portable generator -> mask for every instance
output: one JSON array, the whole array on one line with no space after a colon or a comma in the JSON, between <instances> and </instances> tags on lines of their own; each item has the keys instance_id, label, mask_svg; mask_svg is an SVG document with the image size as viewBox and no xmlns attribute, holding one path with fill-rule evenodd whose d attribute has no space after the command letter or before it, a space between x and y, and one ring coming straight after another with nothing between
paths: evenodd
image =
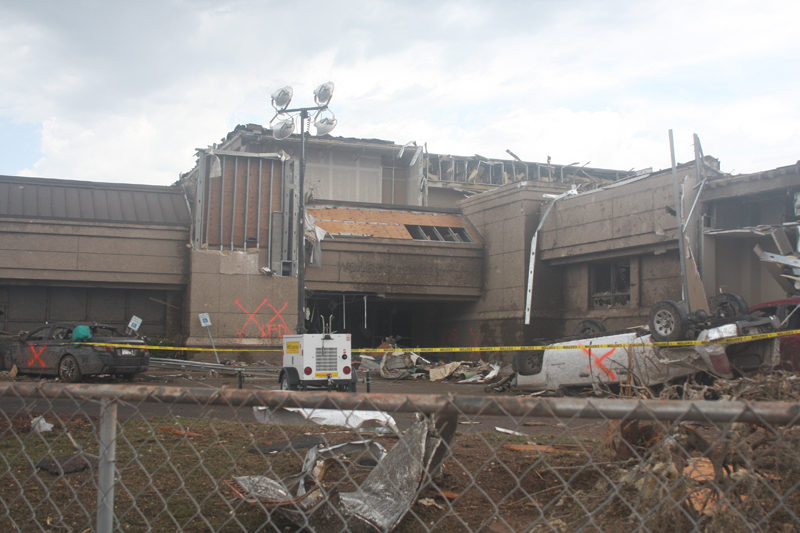
<instances>
[{"instance_id":1,"label":"portable generator","mask_svg":"<svg viewBox=\"0 0 800 533\"><path fill-rule=\"evenodd\" d=\"M283 336L283 365L279 379L282 390L305 390L310 387L324 388L346 392L357 392L357 377L352 365L351 334L320 334L287 335Z\"/></svg>"}]
</instances>

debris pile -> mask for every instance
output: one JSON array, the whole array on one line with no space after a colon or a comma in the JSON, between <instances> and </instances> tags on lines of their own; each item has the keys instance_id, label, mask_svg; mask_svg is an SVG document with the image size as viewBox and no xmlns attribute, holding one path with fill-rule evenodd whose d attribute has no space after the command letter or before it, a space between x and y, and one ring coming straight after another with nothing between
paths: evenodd
<instances>
[{"instance_id":1,"label":"debris pile","mask_svg":"<svg viewBox=\"0 0 800 533\"><path fill-rule=\"evenodd\" d=\"M497 363L487 363L483 361L441 361L434 363L411 351L399 349L390 337L372 353L361 355L359 370L366 372L375 372L385 379L426 379L432 381L438 381L462 383L492 384L486 388L486 392L502 392L510 387L514 374L511 366Z\"/></svg>"},{"instance_id":2,"label":"debris pile","mask_svg":"<svg viewBox=\"0 0 800 533\"><path fill-rule=\"evenodd\" d=\"M457 361L433 363L410 351L393 351L379 354L361 355L360 371L377 372L382 378L394 380L401 379L427 379L431 381L440 381L451 380L456 383L500 384L505 384L511 381L513 371L510 365L503 366L497 363L486 363L482 361Z\"/></svg>"},{"instance_id":3,"label":"debris pile","mask_svg":"<svg viewBox=\"0 0 800 533\"><path fill-rule=\"evenodd\" d=\"M301 527L307 527L314 531L331 531L343 529L353 532L384 532L393 530L416 501L421 490L434 478L439 478L441 465L448 454L458 421L458 415L450 413L431 417L421 417L387 453L381 445L373 441L356 441L326 448L312 447L307 453L301 472L280 480L258 475L234 477L228 484L237 497L249 503L259 503L269 510L279 513ZM345 456L358 453L372 457L376 465L364 481L353 492L339 492L336 481L326 482L325 477L330 465Z\"/></svg>"}]
</instances>

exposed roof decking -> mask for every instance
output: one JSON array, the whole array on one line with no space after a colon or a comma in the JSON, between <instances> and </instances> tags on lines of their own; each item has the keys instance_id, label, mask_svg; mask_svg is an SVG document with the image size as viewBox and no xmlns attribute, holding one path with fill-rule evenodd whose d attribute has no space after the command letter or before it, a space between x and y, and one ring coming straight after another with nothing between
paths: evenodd
<instances>
[{"instance_id":1,"label":"exposed roof decking","mask_svg":"<svg viewBox=\"0 0 800 533\"><path fill-rule=\"evenodd\" d=\"M463 228L467 231L475 242L481 242L480 237L463 216L445 213L426 213L410 211L399 211L379 209L331 207L308 207L307 212L316 219L315 224L327 232L334 235L340 234L367 235L378 238L414 240L413 236L406 230L406 225Z\"/></svg>"}]
</instances>

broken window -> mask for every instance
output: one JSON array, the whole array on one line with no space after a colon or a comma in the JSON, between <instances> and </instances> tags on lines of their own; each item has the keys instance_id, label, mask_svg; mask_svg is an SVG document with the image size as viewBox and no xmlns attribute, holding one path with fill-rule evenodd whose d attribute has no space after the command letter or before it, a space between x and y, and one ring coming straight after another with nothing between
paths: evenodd
<instances>
[{"instance_id":1,"label":"broken window","mask_svg":"<svg viewBox=\"0 0 800 533\"><path fill-rule=\"evenodd\" d=\"M458 242L469 243L474 242L465 228L454 227L428 226L412 225L406 224L405 227L415 240L443 241L444 242Z\"/></svg>"},{"instance_id":2,"label":"broken window","mask_svg":"<svg viewBox=\"0 0 800 533\"><path fill-rule=\"evenodd\" d=\"M630 263L629 259L590 264L590 284L591 308L626 307L630 305Z\"/></svg>"}]
</instances>

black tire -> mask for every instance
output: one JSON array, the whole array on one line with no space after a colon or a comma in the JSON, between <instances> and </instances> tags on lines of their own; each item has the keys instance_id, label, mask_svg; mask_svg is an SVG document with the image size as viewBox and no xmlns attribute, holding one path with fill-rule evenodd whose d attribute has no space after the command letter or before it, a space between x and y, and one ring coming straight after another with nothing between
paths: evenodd
<instances>
[{"instance_id":1,"label":"black tire","mask_svg":"<svg viewBox=\"0 0 800 533\"><path fill-rule=\"evenodd\" d=\"M521 375L536 375L542 371L544 350L527 350L525 351L515 352L512 361L512 366L514 370ZM536 341L531 344L537 346L543 346L543 343Z\"/></svg>"},{"instance_id":2,"label":"black tire","mask_svg":"<svg viewBox=\"0 0 800 533\"><path fill-rule=\"evenodd\" d=\"M58 374L61 380L68 383L77 383L81 381L83 376L76 358L70 355L66 355L60 360L58 368Z\"/></svg>"},{"instance_id":3,"label":"black tire","mask_svg":"<svg viewBox=\"0 0 800 533\"><path fill-rule=\"evenodd\" d=\"M710 299L709 304L710 313L720 318L732 318L749 314L749 307L744 298L737 294L733 293L723 293Z\"/></svg>"},{"instance_id":4,"label":"black tire","mask_svg":"<svg viewBox=\"0 0 800 533\"><path fill-rule=\"evenodd\" d=\"M604 325L600 322L596 320L591 319L587 319L582 321L577 324L573 331L573 335L578 336L582 336L591 335L607 331Z\"/></svg>"},{"instance_id":5,"label":"black tire","mask_svg":"<svg viewBox=\"0 0 800 533\"><path fill-rule=\"evenodd\" d=\"M652 341L660 342L671 342L683 340L686 338L689 328L689 323L686 311L680 303L672 301L661 301L654 305L651 310L649 317L649 324Z\"/></svg>"},{"instance_id":6,"label":"black tire","mask_svg":"<svg viewBox=\"0 0 800 533\"><path fill-rule=\"evenodd\" d=\"M298 386L295 384L291 384L287 373L284 373L281 377L280 385L281 390L287 390L294 391L298 390Z\"/></svg>"},{"instance_id":7,"label":"black tire","mask_svg":"<svg viewBox=\"0 0 800 533\"><path fill-rule=\"evenodd\" d=\"M352 393L356 393L357 391L357 382L353 381L349 383L349 392Z\"/></svg>"}]
</instances>

